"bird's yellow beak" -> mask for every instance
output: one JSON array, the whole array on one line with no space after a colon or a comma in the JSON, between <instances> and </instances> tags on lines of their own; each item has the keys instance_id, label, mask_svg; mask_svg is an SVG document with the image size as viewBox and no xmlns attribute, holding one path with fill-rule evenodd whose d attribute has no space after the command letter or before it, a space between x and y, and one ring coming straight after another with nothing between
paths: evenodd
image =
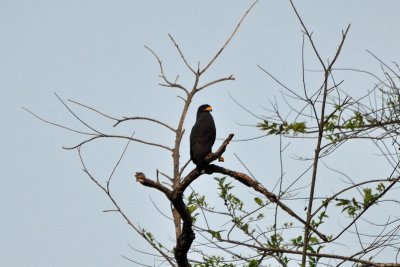
<instances>
[{"instance_id":1,"label":"bird's yellow beak","mask_svg":"<svg viewBox=\"0 0 400 267\"><path fill-rule=\"evenodd\" d=\"M212 111L212 107L210 106L209 105L206 109L205 107L205 111Z\"/></svg>"}]
</instances>

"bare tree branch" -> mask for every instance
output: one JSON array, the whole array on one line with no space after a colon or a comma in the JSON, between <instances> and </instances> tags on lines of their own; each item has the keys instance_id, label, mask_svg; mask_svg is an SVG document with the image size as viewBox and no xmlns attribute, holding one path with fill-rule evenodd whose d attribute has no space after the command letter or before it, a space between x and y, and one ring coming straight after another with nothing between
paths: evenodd
<instances>
[{"instance_id":1,"label":"bare tree branch","mask_svg":"<svg viewBox=\"0 0 400 267\"><path fill-rule=\"evenodd\" d=\"M156 59L159 65L161 75L160 76L164 81L167 84L159 84L166 87L177 88L185 92L186 95L190 94L189 93L187 89L183 86L180 84L176 83L176 81L174 82L169 81L165 74L162 62L158 55L150 48L147 46L144 47L156 58Z\"/></svg>"},{"instance_id":2,"label":"bare tree branch","mask_svg":"<svg viewBox=\"0 0 400 267\"><path fill-rule=\"evenodd\" d=\"M141 236L166 260L171 266L176 267L176 265L169 255L163 252L161 248L160 248L146 236L145 232L144 232L132 222L116 201L109 190L109 185L107 185L107 188L101 185L97 180L89 171L84 163L80 148L77 149L80 158L83 169L83 170L96 185L105 192L108 197L111 201L116 209L116 210L125 220L132 229ZM113 171L113 173L119 164L120 160L121 159L119 159ZM125 148L123 154L121 155L125 154Z\"/></svg>"},{"instance_id":3,"label":"bare tree branch","mask_svg":"<svg viewBox=\"0 0 400 267\"><path fill-rule=\"evenodd\" d=\"M308 257L309 256L318 257L322 258L337 259L346 261L351 262L363 264L363 266L380 267L399 267L400 265L400 264L392 263L379 263L371 261L368 261L360 259L356 259L352 257L343 256L334 254L316 253L306 252ZM254 248L261 251L277 253L285 253L298 255L302 255L303 252L294 250L287 249L275 248L269 247L271 248L257 246L244 243L243 244L239 244L248 247L253 248ZM226 240L224 239L222 240L228 243L238 244L240 243L238 242L230 240Z\"/></svg>"},{"instance_id":4,"label":"bare tree branch","mask_svg":"<svg viewBox=\"0 0 400 267\"><path fill-rule=\"evenodd\" d=\"M214 173L220 173L231 177L243 184L254 189L256 191L262 194L266 197L273 203L275 203L286 212L291 216L306 226L323 240L328 241L327 236L321 233L300 217L291 209L280 201L277 196L269 191L259 183L255 180L243 173L238 172L234 171L214 165L210 165L208 172L209 174Z\"/></svg>"}]
</instances>

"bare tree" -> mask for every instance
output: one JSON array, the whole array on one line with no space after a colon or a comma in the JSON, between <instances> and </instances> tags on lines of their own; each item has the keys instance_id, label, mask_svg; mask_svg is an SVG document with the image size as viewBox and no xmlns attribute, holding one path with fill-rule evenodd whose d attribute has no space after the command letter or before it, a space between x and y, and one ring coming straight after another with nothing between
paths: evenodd
<instances>
[{"instance_id":1,"label":"bare tree","mask_svg":"<svg viewBox=\"0 0 400 267\"><path fill-rule=\"evenodd\" d=\"M46 120L33 113L40 120L87 137L75 146L64 148L77 151L84 171L88 176L107 196L114 205L113 211L119 213L135 232L151 245L154 250L154 256L160 263L172 266L265 266L272 263L284 266L297 262L302 266L323 264L329 266L338 266L347 263L363 266L399 266L397 255L400 250L398 243L400 226L397 213L392 217L388 214L387 221L383 224L367 219L366 214L369 210L388 205L397 209L399 202L393 197L397 191L399 158L397 137L398 133L400 97L399 88L400 70L397 64L391 67L376 57L382 67L384 78L362 70L335 68L350 29L350 25L343 31L336 50L329 61L325 61L295 6L291 0L292 8L302 27L304 36L302 52L303 91L299 92L290 88L263 67L258 67L282 88L282 98L286 107L272 101L269 114L261 118L257 127L267 136L279 136L280 147L281 176L276 189L268 189L254 177L248 168L246 173L225 168L213 163L221 158L234 136L230 134L216 151L208 155L206 161L211 164L204 173L194 169L188 171L189 161L181 163L181 145L185 131L183 127L190 106L197 93L219 83L235 80L231 74L208 82L203 80L204 75L227 47L234 37L245 19L258 1L254 2L247 10L223 45L205 65L191 66L178 43L170 34L169 37L184 65L194 77L194 83L189 86L180 83L178 78L167 77L161 57L150 48L146 47L158 63L161 81L160 86L176 89L183 102L182 110L175 126L150 117L137 116L117 118L106 114L94 108L76 101L65 101L56 95L63 105L87 130L79 130ZM110 187L114 173L128 148L130 141L165 150L173 157L173 170L171 174L158 171L155 178L138 171L135 176L138 183L161 192L170 201L176 240L175 246L171 248L159 242L150 231L140 227L121 207L112 194ZM358 182L340 171L338 165L331 169L335 174L345 177L349 182L332 194L316 191L316 186L321 180L320 170L323 159L334 155L339 147L346 143L365 139L371 141L392 166L390 172L379 177ZM164 128L174 135L174 143L168 145L137 138L134 134L128 135L109 134L98 130L92 124L85 121L74 111L71 104L80 106L113 121L114 127L129 121L147 121ZM95 140L104 138L125 139L127 143L106 183L102 184L87 167L81 151L82 147ZM286 189L282 183L284 175L283 163L287 145L284 140L306 141L314 145L314 154L303 160L307 165ZM376 78L377 84L362 97L352 97L341 86L342 82L335 79L335 73L341 71L357 71ZM203 174L216 174L215 182L222 205L210 205L204 195L189 188ZM306 44L311 48L320 66L321 83L318 88L312 88L307 84L304 51ZM330 214L342 215L344 224L339 231L333 232L324 225L329 225ZM307 192L307 208L303 211L292 207L288 203L297 200L296 195ZM345 254L336 253L338 243L347 242L348 237L355 245ZM235 193L235 187L242 185L249 188L257 195L248 197ZM391 250L394 258L381 261L375 260L382 252ZM368 233L358 230L365 223L371 229ZM215 219L226 222L222 227L215 226ZM305 186L300 185L299 179L309 179ZM279 218L281 213L285 214L284 222ZM141 263L127 257L132 262Z\"/></svg>"}]
</instances>

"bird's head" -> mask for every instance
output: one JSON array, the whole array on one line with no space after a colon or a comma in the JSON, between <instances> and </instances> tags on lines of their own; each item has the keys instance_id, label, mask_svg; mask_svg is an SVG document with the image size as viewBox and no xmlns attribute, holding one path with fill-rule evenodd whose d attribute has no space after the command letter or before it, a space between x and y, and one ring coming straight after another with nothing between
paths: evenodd
<instances>
[{"instance_id":1,"label":"bird's head","mask_svg":"<svg viewBox=\"0 0 400 267\"><path fill-rule=\"evenodd\" d=\"M208 112L212 111L212 107L210 105L206 104L203 104L205 105L201 105L198 109L198 112Z\"/></svg>"},{"instance_id":2,"label":"bird's head","mask_svg":"<svg viewBox=\"0 0 400 267\"><path fill-rule=\"evenodd\" d=\"M212 111L212 107L210 105L206 104L202 105L198 108L197 114L197 118L200 114L208 113Z\"/></svg>"}]
</instances>

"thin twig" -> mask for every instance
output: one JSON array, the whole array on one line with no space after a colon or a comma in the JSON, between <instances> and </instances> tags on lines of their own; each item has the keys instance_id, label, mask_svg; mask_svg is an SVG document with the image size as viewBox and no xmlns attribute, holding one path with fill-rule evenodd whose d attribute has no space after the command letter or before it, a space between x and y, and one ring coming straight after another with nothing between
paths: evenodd
<instances>
[{"instance_id":1,"label":"thin twig","mask_svg":"<svg viewBox=\"0 0 400 267\"><path fill-rule=\"evenodd\" d=\"M73 100L69 99L68 101L72 103L76 104L80 106L93 111L103 116L112 120L118 121L116 120L119 120L102 112L94 108L89 106Z\"/></svg>"},{"instance_id":2,"label":"thin twig","mask_svg":"<svg viewBox=\"0 0 400 267\"><path fill-rule=\"evenodd\" d=\"M202 69L199 73L202 74L207 71L207 70L219 56L231 41L236 34L240 27L242 23L246 17L252 9L258 2L260 0L257 0L250 6L242 17L241 19L230 36L226 41L224 44L211 60L209 62L206 66L206 67Z\"/></svg>"},{"instance_id":3,"label":"thin twig","mask_svg":"<svg viewBox=\"0 0 400 267\"><path fill-rule=\"evenodd\" d=\"M184 62L185 64L188 68L193 74L197 74L196 73L194 70L188 63L179 46L172 36L171 34L168 34L169 37L177 49L179 53L181 58Z\"/></svg>"},{"instance_id":4,"label":"thin twig","mask_svg":"<svg viewBox=\"0 0 400 267\"><path fill-rule=\"evenodd\" d=\"M76 130L60 124L52 122L41 117L34 113L28 109L24 107L22 107L22 108L33 116L40 120L41 121L54 126L67 130L72 132L81 134L85 135L89 135L93 136L98 134L95 133L84 132L82 131Z\"/></svg>"},{"instance_id":5,"label":"thin twig","mask_svg":"<svg viewBox=\"0 0 400 267\"><path fill-rule=\"evenodd\" d=\"M176 88L180 89L186 93L187 96L189 93L187 89L183 86L182 85L175 82L170 82L167 78L165 74L162 62L158 55L150 48L147 46L145 46L145 47L156 59L159 65L161 76L160 74L161 78L166 82L165 86L164 84L160 84L160 85L168 87Z\"/></svg>"},{"instance_id":6,"label":"thin twig","mask_svg":"<svg viewBox=\"0 0 400 267\"><path fill-rule=\"evenodd\" d=\"M70 147L63 147L64 149L69 150L75 149L82 146L87 143L92 141L96 139L103 138L108 138L125 139L140 143L147 145L158 147L165 149L172 152L172 149L164 145L163 145L156 143L145 141L140 139L134 138L128 136L116 135L112 135L100 134L102 135L97 135L78 144L74 146Z\"/></svg>"},{"instance_id":7,"label":"thin twig","mask_svg":"<svg viewBox=\"0 0 400 267\"><path fill-rule=\"evenodd\" d=\"M103 134L101 132L95 129L81 119L78 115L74 113L70 107L57 95L58 94L54 92L54 94L58 99L66 108L76 119L88 128L93 131L99 134Z\"/></svg>"},{"instance_id":8,"label":"thin twig","mask_svg":"<svg viewBox=\"0 0 400 267\"><path fill-rule=\"evenodd\" d=\"M116 164L115 164L113 169L107 181L107 191L110 192L110 183L113 176L116 170L125 154L129 145L132 140L130 139L129 139L127 143L124 148L124 149ZM132 138L135 133L134 131L131 136L131 138Z\"/></svg>"},{"instance_id":9,"label":"thin twig","mask_svg":"<svg viewBox=\"0 0 400 267\"><path fill-rule=\"evenodd\" d=\"M141 120L150 121L163 126L167 128L173 132L176 132L176 130L172 127L165 123L158 120L152 118L139 116L134 116L136 117L125 117L122 119L115 119L118 121L112 126L114 127L118 125L123 122L130 120Z\"/></svg>"},{"instance_id":10,"label":"thin twig","mask_svg":"<svg viewBox=\"0 0 400 267\"><path fill-rule=\"evenodd\" d=\"M236 79L231 75L230 76L218 79L215 80L207 83L197 88L197 91L199 91L212 85L225 81L232 81Z\"/></svg>"}]
</instances>

